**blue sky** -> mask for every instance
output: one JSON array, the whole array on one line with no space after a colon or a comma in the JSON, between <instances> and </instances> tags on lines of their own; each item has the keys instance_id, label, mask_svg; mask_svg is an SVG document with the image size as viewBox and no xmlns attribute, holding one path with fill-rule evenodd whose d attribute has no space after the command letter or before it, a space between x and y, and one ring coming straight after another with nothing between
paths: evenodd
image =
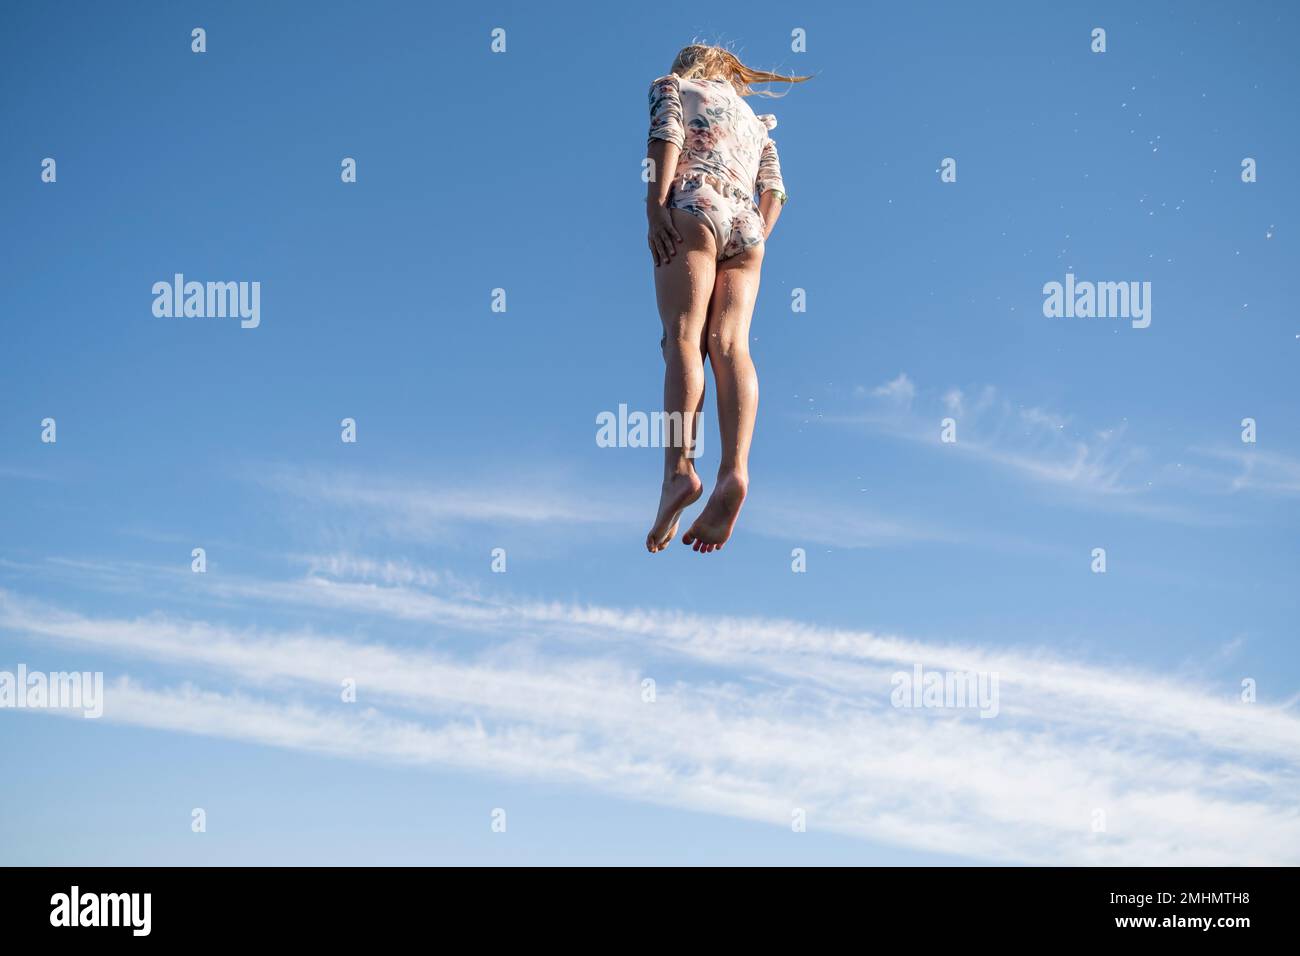
<instances>
[{"instance_id":1,"label":"blue sky","mask_svg":"<svg viewBox=\"0 0 1300 956\"><path fill-rule=\"evenodd\" d=\"M259 4L46 5L14 11L0 40L4 304L0 336L0 670L103 670L108 687L102 720L0 709L0 753L23 771L0 794L0 863L573 863L1290 862L1300 853L1297 621L1300 321L1295 306L1297 11L1287 4L937 5L852 11L833 5L488 6ZM663 377L640 183L649 84L692 38L727 42L750 65L816 76L771 103L790 201L767 252L752 342L762 393L746 511L722 555L643 551L660 475L658 450L596 446L600 411L657 408ZM1001 675L999 716L892 708L891 674L916 666ZM261 282L261 324L153 316L151 286L179 272L196 280ZM1150 281L1153 322L1044 318L1042 286L1070 272L1085 281ZM711 382L700 473L716 468ZM342 158L357 159L358 182L340 182ZM193 27L206 28L208 52L190 52ZM208 572L190 572L193 547L206 548ZM192 808L207 810L208 832L190 832ZM1090 52L1092 28L1107 29L1107 52ZM957 159L957 182L939 182L944 157ZM357 420L358 442L340 441L342 418ZM942 418L956 420L958 441L939 442ZM1242 158L1257 160L1258 182L1241 182ZM506 53L489 51L492 28L506 29ZM491 572L491 549L506 549L507 572ZM507 810L507 832L490 831L492 809ZM40 181L43 158L57 160L57 182Z\"/></svg>"}]
</instances>

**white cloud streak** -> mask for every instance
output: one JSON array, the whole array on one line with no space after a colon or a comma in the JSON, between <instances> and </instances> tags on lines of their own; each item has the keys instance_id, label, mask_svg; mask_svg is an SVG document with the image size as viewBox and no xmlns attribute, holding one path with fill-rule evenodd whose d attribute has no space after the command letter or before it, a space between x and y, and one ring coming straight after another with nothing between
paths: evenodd
<instances>
[{"instance_id":1,"label":"white cloud streak","mask_svg":"<svg viewBox=\"0 0 1300 956\"><path fill-rule=\"evenodd\" d=\"M560 602L467 599L431 571L324 555L305 578L275 582L230 579L222 596L287 608L309 605L355 616L374 630L414 626L427 634L422 648L300 630L251 629L156 614L126 618L88 616L0 591L0 629L52 648L91 649L199 679L227 682L229 691L156 690L134 681L108 688L105 719L358 758L459 767L580 784L625 797L788 826L793 807L806 809L810 825L864 838L980 859L1050 863L1294 863L1300 861L1300 819L1295 804L1300 722L1293 713L1157 674L1060 659L1045 652L926 644L897 637L769 619L724 617ZM1001 676L1001 715L990 721L966 713L909 711L889 706L890 674L919 662L928 669L995 671ZM357 680L360 705L338 702L343 678ZM642 679L659 681L655 703L642 702ZM1093 810L1106 812L1108 832L1092 833Z\"/></svg>"},{"instance_id":2,"label":"white cloud streak","mask_svg":"<svg viewBox=\"0 0 1300 956\"><path fill-rule=\"evenodd\" d=\"M1150 451L1128 439L1123 421L1113 427L1089 429L1078 426L1068 417L1040 407L1014 404L991 385L969 392L953 387L939 394L924 392L903 372L897 378L872 389L857 387L854 395L867 404L853 413L822 416L826 423L861 426L876 434L932 447L936 453L999 469L1026 483L1052 490L1067 503L1193 526L1220 526L1240 523L1240 517L1216 511L1214 495L1245 491L1274 496L1300 495L1300 462L1276 451L1189 449L1194 455L1238 463L1238 473L1155 460ZM955 420L956 442L941 442L941 421L949 416ZM1202 497L1188 500L1186 492L1199 493Z\"/></svg>"},{"instance_id":3,"label":"white cloud streak","mask_svg":"<svg viewBox=\"0 0 1300 956\"><path fill-rule=\"evenodd\" d=\"M609 504L573 493L568 482L552 477L530 476L528 480L487 481L476 484L450 485L440 481L419 482L401 481L358 474L332 473L282 466L268 466L252 471L254 479L268 488L317 505L330 505L366 510L383 519L388 530L411 534L471 523L545 524L554 522L599 523L615 520L617 515Z\"/></svg>"}]
</instances>

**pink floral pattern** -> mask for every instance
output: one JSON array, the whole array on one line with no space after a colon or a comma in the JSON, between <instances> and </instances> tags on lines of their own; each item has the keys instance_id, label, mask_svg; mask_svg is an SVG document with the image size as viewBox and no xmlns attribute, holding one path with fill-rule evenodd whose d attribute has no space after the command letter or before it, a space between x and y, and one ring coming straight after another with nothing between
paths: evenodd
<instances>
[{"instance_id":1,"label":"pink floral pattern","mask_svg":"<svg viewBox=\"0 0 1300 956\"><path fill-rule=\"evenodd\" d=\"M774 115L757 116L726 80L688 80L670 74L652 82L649 93L650 119L649 139L670 141L682 149L667 204L703 218L714 230L720 261L763 242L763 222L753 195L773 188L785 193L776 146L767 133L777 125Z\"/></svg>"}]
</instances>

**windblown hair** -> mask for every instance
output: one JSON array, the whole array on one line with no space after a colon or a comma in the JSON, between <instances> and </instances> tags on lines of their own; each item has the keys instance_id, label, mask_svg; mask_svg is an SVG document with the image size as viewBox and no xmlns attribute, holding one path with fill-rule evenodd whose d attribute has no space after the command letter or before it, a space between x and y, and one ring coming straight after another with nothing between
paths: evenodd
<instances>
[{"instance_id":1,"label":"windblown hair","mask_svg":"<svg viewBox=\"0 0 1300 956\"><path fill-rule=\"evenodd\" d=\"M752 83L780 82L792 84L809 80L810 76L785 75L750 68L741 62L733 53L719 46L703 44L692 44L683 48L675 57L670 72L684 79L724 79L730 82L740 96L760 95L771 96L778 95L767 91L756 91L751 88Z\"/></svg>"}]
</instances>

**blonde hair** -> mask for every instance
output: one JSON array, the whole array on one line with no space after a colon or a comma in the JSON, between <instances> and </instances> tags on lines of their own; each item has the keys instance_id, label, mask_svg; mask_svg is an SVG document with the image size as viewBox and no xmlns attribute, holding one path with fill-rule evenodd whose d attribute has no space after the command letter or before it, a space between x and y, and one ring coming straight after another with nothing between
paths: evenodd
<instances>
[{"instance_id":1,"label":"blonde hair","mask_svg":"<svg viewBox=\"0 0 1300 956\"><path fill-rule=\"evenodd\" d=\"M719 46L695 43L683 48L675 57L670 72L683 79L723 79L728 81L740 96L760 95L769 96L778 95L767 91L754 91L749 84L771 82L797 83L807 81L811 76L784 75L750 68L744 64L730 51Z\"/></svg>"}]
</instances>

